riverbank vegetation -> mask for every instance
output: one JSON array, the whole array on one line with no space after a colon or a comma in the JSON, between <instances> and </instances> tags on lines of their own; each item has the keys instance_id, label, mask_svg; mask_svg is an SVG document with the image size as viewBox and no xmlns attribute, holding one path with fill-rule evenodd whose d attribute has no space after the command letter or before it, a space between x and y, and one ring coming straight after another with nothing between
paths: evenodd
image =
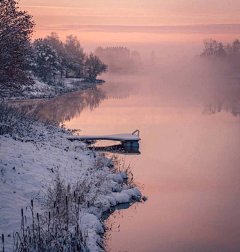
<instances>
[{"instance_id":1,"label":"riverbank vegetation","mask_svg":"<svg viewBox=\"0 0 240 252\"><path fill-rule=\"evenodd\" d=\"M2 238L0 249L4 247L6 251L11 251L14 245L14 251L61 251L73 249L73 251L103 251L102 235L106 229L101 219L105 213L118 204L141 200L141 193L134 185L128 168L119 170L114 168L112 160L106 158L102 155L88 149L84 143L78 141L72 142L67 139L73 132L60 128L49 122L43 123L37 115L28 115L15 108L11 108L2 103L0 107L0 142L1 146L0 159L0 184L1 188L0 195L0 207Z\"/></svg>"}]
</instances>

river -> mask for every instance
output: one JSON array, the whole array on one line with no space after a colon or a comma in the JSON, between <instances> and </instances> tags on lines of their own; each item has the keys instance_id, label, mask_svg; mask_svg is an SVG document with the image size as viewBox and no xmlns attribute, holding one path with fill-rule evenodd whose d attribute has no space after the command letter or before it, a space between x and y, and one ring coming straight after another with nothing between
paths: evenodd
<instances>
[{"instance_id":1,"label":"river","mask_svg":"<svg viewBox=\"0 0 240 252\"><path fill-rule=\"evenodd\" d=\"M208 95L198 89L190 92L188 85L172 89L168 87L160 87L160 83L155 83L156 79L150 80L143 77L136 80L127 77L123 80L117 81L111 80L112 76L100 89L106 92L106 98L101 101L97 108L92 110L86 109L65 123L68 128L80 128L83 134L105 134L130 133L136 129L140 129L140 155L122 155L121 157L125 165L130 165L135 179L141 185L145 185L141 192L149 198L145 203L133 204L130 208L116 211L106 223L112 227L106 238L107 250L112 251L129 251L133 252L154 251L175 252L240 251L240 185L239 181L240 175L240 128L239 107L230 107L232 95L228 95L228 106L215 101L215 97L225 97L226 92L213 94L217 89L208 89Z\"/></svg>"},{"instance_id":2,"label":"river","mask_svg":"<svg viewBox=\"0 0 240 252\"><path fill-rule=\"evenodd\" d=\"M82 129L81 134L96 135L130 133L139 128L141 137L139 155L119 155L122 164L126 166L130 165L135 180L148 200L143 203L136 203L125 209L117 210L106 220L106 224L109 228L105 236L106 247L108 251L151 252L159 251L170 252L199 252L216 251L221 252L240 251L240 154L240 122L239 85L232 82L230 86L220 82L214 83L208 79L204 79L204 85L192 84L192 77L186 77L187 81L177 81L176 76L157 78L158 74L153 73L147 76L132 77L106 76L106 83L96 88L65 95L48 102L43 109L49 119L54 119L65 124L67 128L76 129Z\"/></svg>"}]
</instances>

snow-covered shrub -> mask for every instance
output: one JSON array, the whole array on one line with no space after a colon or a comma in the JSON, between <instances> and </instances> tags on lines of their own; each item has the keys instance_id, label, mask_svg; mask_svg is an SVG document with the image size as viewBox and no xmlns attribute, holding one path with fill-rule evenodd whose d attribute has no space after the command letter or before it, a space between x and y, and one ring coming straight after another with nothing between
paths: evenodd
<instances>
[{"instance_id":1,"label":"snow-covered shrub","mask_svg":"<svg viewBox=\"0 0 240 252\"><path fill-rule=\"evenodd\" d=\"M85 179L72 184L69 182L67 182L57 171L55 177L50 185L48 185L47 192L44 198L42 205L44 209L51 212L56 210L59 213L57 217L61 223L67 225L65 226L74 225L78 222L80 207L89 205L89 203L86 198L86 197L90 190L93 182L90 182Z\"/></svg>"},{"instance_id":2,"label":"snow-covered shrub","mask_svg":"<svg viewBox=\"0 0 240 252\"><path fill-rule=\"evenodd\" d=\"M21 209L21 228L19 232L14 232L14 243L13 252L41 252L72 251L86 251L84 247L82 234L79 227L77 222L71 229L66 223L61 222L60 214L59 210L57 206L51 211L47 212L43 215L35 212L34 209L33 200L31 200L31 206L27 209L30 209L31 213L31 221L28 223L29 218L25 214L23 209ZM66 211L66 215L68 212L67 210L68 204L67 200L65 205Z\"/></svg>"},{"instance_id":3,"label":"snow-covered shrub","mask_svg":"<svg viewBox=\"0 0 240 252\"><path fill-rule=\"evenodd\" d=\"M55 123L49 120L45 120L41 119L41 115L39 115L37 111L30 112L22 110L19 108L8 106L7 103L2 102L0 105L0 135L8 134L9 135L16 140L19 140L27 142L30 141L34 143L37 142L45 142L49 140L49 138L55 139L57 135L62 133L71 134L71 132L66 130L67 129L57 127Z\"/></svg>"},{"instance_id":4,"label":"snow-covered shrub","mask_svg":"<svg viewBox=\"0 0 240 252\"><path fill-rule=\"evenodd\" d=\"M101 234L104 232L103 225L101 222L95 215L82 212L83 209L89 209L96 204L96 199L101 193L101 184L105 181L104 177L95 180L91 178L86 177L74 183L67 182L56 169L54 178L51 184L48 185L47 191L41 202L42 208L42 213L36 213L33 208L33 201L31 201L31 205L29 208L31 211L31 223L27 224L27 218L23 213L23 209L21 210L22 218L21 227L20 231L14 233L14 251L23 252L32 252L39 251L43 252L62 251L86 251L86 240L89 234L85 232L83 234L82 230L89 230L93 229ZM79 226L83 224L83 228Z\"/></svg>"},{"instance_id":5,"label":"snow-covered shrub","mask_svg":"<svg viewBox=\"0 0 240 252\"><path fill-rule=\"evenodd\" d=\"M0 135L8 134L12 136L17 135L21 136L31 131L31 125L38 120L36 116L32 115L27 116L24 112L18 110L18 109L7 106L8 105L4 103L0 103Z\"/></svg>"},{"instance_id":6,"label":"snow-covered shrub","mask_svg":"<svg viewBox=\"0 0 240 252\"><path fill-rule=\"evenodd\" d=\"M134 178L134 174L133 174L131 166L126 164L124 159L119 158L119 156L115 155L114 154L111 158L113 165L111 172L114 174L121 174L122 177L125 185L131 188L138 188L139 190L143 189L143 185L138 183Z\"/></svg>"}]
</instances>

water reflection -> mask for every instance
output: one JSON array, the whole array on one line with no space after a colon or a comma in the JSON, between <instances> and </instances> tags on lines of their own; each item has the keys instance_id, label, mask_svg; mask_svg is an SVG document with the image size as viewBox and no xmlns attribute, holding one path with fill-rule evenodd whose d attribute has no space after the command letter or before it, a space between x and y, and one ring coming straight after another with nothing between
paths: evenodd
<instances>
[{"instance_id":1,"label":"water reflection","mask_svg":"<svg viewBox=\"0 0 240 252\"><path fill-rule=\"evenodd\" d=\"M112 241L112 233L117 233L121 232L121 225L119 224L119 220L126 217L124 214L125 210L126 210L132 214L133 216L137 214L137 209L139 205L140 204L144 204L144 202L139 203L137 202L133 202L131 203L124 203L112 208L108 212L104 214L103 219L105 220L106 232L104 235L104 242L105 250L108 251L112 251L110 245ZM121 251L123 250L119 250L117 251ZM125 251L128 252L128 250ZM111 215L111 219L110 217Z\"/></svg>"},{"instance_id":2,"label":"water reflection","mask_svg":"<svg viewBox=\"0 0 240 252\"><path fill-rule=\"evenodd\" d=\"M78 91L65 94L52 99L40 99L22 100L18 100L8 101L9 105L17 108L29 114L35 114L36 116L41 118L41 120L53 122L57 124L61 124L71 120L76 117L80 116L83 111L87 109L93 110L99 106L103 100L110 98L118 99L122 99L126 98L132 94L136 94L140 91L140 86L139 81L131 81L131 78L121 82L118 77L116 81L108 81L105 85L92 88L82 91Z\"/></svg>"},{"instance_id":3,"label":"water reflection","mask_svg":"<svg viewBox=\"0 0 240 252\"><path fill-rule=\"evenodd\" d=\"M142 85L144 81L143 79L138 76L130 76L130 74L127 78L122 76L114 75L109 75L107 76L106 77L106 82L102 87L102 88L107 94L108 98L119 99L125 99L131 95L135 95L139 94Z\"/></svg>"},{"instance_id":4,"label":"water reflection","mask_svg":"<svg viewBox=\"0 0 240 252\"><path fill-rule=\"evenodd\" d=\"M148 85L151 93L152 103L153 103L159 106L191 107L202 106L204 115L212 115L224 111L230 112L233 116L239 116L240 112L240 78L236 76L231 76L231 74L226 74L226 70L219 68L219 66L215 64L207 64L203 65L202 62L196 61L192 61L190 64L179 66L173 69L169 68L160 70L152 73L149 77Z\"/></svg>"},{"instance_id":5,"label":"water reflection","mask_svg":"<svg viewBox=\"0 0 240 252\"><path fill-rule=\"evenodd\" d=\"M153 75L142 83L137 94L132 94L123 100L115 99L115 95L105 100L93 113L83 112L79 118L74 118L66 125L71 128L83 124L84 134L94 134L92 135L127 132L131 132L133 128L139 128L141 133L141 155L133 156L125 156L129 163L135 163L132 172L139 182L145 184L144 194L150 199L144 204L139 204L137 208L137 214L132 212L132 206L123 210L115 210L114 214L109 217L107 225L110 229L107 240L108 251L154 251L179 252L226 251L230 252L239 250L240 225L236 220L240 218L240 201L238 196L240 189L238 181L239 173L239 155L240 143L239 118L233 117L231 113L226 112L226 104L238 102L240 97L239 92L240 86L223 79L217 82L215 77L197 80L196 76L186 76L176 81L175 75L170 83L170 77L160 78L159 74ZM209 111L220 111L214 116L206 116L201 113L205 104L210 107ZM217 104L212 106L208 104Z\"/></svg>"},{"instance_id":6,"label":"water reflection","mask_svg":"<svg viewBox=\"0 0 240 252\"><path fill-rule=\"evenodd\" d=\"M59 124L69 121L73 118L80 115L84 111L82 110L88 109L92 110L99 106L101 102L105 99L107 99L106 92L101 89L97 87L95 87L83 91L79 91L66 94L60 96L49 100L48 99L40 100L34 100L18 101L18 100L10 102L10 105L19 108L24 111L30 114L34 114L39 117L44 121L49 121L54 123Z\"/></svg>"},{"instance_id":7,"label":"water reflection","mask_svg":"<svg viewBox=\"0 0 240 252\"><path fill-rule=\"evenodd\" d=\"M125 107L129 106L128 97L132 96L132 100L137 99L133 102L139 106L163 107L162 108L172 106L179 107L192 106L194 107L202 104L204 115L213 115L224 110L231 113L235 116L240 116L240 88L239 79L233 78L220 78L212 75L199 78L199 69L197 74L189 74L197 70L193 67L190 72L176 71L176 76L172 75L167 72L152 72L151 75L131 76L105 75L106 84L82 91L73 92L51 99L12 101L8 103L28 113L32 113L40 117L42 120L54 122L58 124L66 123L80 116L83 111L87 109L92 111L100 105L105 99L124 99L121 106Z\"/></svg>"},{"instance_id":8,"label":"water reflection","mask_svg":"<svg viewBox=\"0 0 240 252\"><path fill-rule=\"evenodd\" d=\"M42 118L48 121L52 121L58 123L62 123L70 120L76 116L79 116L83 110L88 108L92 110L99 106L102 101L107 98L105 92L100 89L96 87L80 92L76 92L67 94L53 99L43 103L37 109L37 114Z\"/></svg>"},{"instance_id":9,"label":"water reflection","mask_svg":"<svg viewBox=\"0 0 240 252\"><path fill-rule=\"evenodd\" d=\"M121 211L115 210L116 216L119 212L125 218L116 218L111 215L109 221L115 222L116 232L111 232L112 240L107 241L110 251L154 251L179 252L226 251L231 252L240 250L240 225L238 221L240 214L239 154L240 144L239 118L232 115L239 115L240 89L239 83L228 79L211 77L203 77L197 74L172 76L157 73L153 73L147 78L137 77L131 86L131 81L108 81L101 87L81 93L73 93L47 101L43 101L42 107L38 108L32 103L28 110L38 111L47 119L65 123L68 128L82 128L85 134L96 135L102 135L112 133L132 132L132 129L139 128L141 132L141 155L128 155L124 156L131 164L135 162L132 172L139 182L146 185L143 193L150 199L143 205L139 203L136 214L131 211L134 205ZM124 154L122 146L95 146L95 150ZM216 116L206 116L201 114L204 106L204 113ZM91 113L84 108L92 109Z\"/></svg>"},{"instance_id":10,"label":"water reflection","mask_svg":"<svg viewBox=\"0 0 240 252\"><path fill-rule=\"evenodd\" d=\"M240 99L235 101L231 101L219 102L206 104L204 105L203 114L209 115L213 115L217 113L219 113L223 110L227 111L228 112L232 113L233 116L240 116Z\"/></svg>"}]
</instances>

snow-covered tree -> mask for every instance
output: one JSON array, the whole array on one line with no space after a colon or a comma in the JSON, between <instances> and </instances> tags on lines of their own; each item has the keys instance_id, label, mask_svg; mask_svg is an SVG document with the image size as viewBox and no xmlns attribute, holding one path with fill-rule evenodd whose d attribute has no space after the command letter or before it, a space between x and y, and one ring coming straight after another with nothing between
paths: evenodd
<instances>
[{"instance_id":1,"label":"snow-covered tree","mask_svg":"<svg viewBox=\"0 0 240 252\"><path fill-rule=\"evenodd\" d=\"M0 96L4 96L21 93L23 89L23 85L30 85L32 82L32 80L24 69L26 64L27 57L26 57L29 53L29 46L30 38L32 34L34 26L34 23L31 16L25 11L21 11L18 6L18 0L0 0Z\"/></svg>"},{"instance_id":2,"label":"snow-covered tree","mask_svg":"<svg viewBox=\"0 0 240 252\"><path fill-rule=\"evenodd\" d=\"M86 61L86 76L91 80L95 80L97 76L98 75L102 73L107 71L107 65L102 62L101 61L99 58L92 53L90 53L87 58Z\"/></svg>"},{"instance_id":3,"label":"snow-covered tree","mask_svg":"<svg viewBox=\"0 0 240 252\"><path fill-rule=\"evenodd\" d=\"M60 60L56 50L53 49L47 39L36 39L33 44L34 56L35 64L33 70L34 74L39 77L45 82L49 84L57 84L57 78L60 74L61 68Z\"/></svg>"},{"instance_id":4,"label":"snow-covered tree","mask_svg":"<svg viewBox=\"0 0 240 252\"><path fill-rule=\"evenodd\" d=\"M65 47L66 51L66 55L67 59L66 60L67 64L67 68L66 77L68 77L68 73L71 72L73 72L76 78L77 77L82 77L84 76L85 66L85 60L86 56L83 50L77 37L72 35L68 35L66 40Z\"/></svg>"},{"instance_id":5,"label":"snow-covered tree","mask_svg":"<svg viewBox=\"0 0 240 252\"><path fill-rule=\"evenodd\" d=\"M60 67L59 69L61 74L61 78L63 78L63 76L67 69L68 64L67 59L67 54L66 49L64 44L60 39L57 33L53 32L52 31L51 35L47 36L46 39L49 43L50 46L55 50L58 55Z\"/></svg>"}]
</instances>

